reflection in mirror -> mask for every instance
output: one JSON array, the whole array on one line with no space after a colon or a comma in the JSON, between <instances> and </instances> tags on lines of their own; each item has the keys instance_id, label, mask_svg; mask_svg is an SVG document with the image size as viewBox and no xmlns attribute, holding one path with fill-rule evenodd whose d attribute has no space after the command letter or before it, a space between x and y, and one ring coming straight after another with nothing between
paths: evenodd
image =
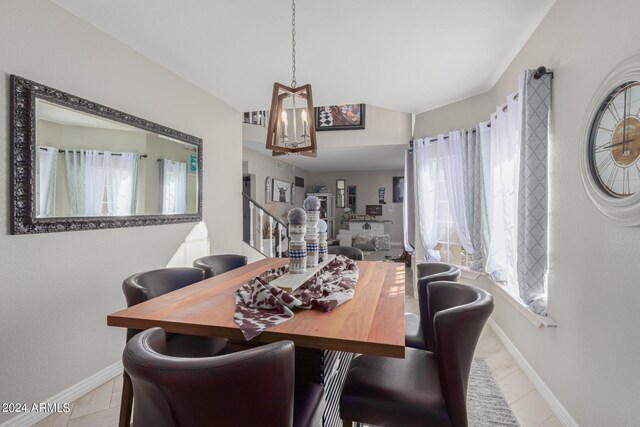
<instances>
[{"instance_id":1,"label":"reflection in mirror","mask_svg":"<svg viewBox=\"0 0 640 427\"><path fill-rule=\"evenodd\" d=\"M336 182L336 208L344 208L345 206L345 189L346 183L344 179L337 179Z\"/></svg>"},{"instance_id":2,"label":"reflection in mirror","mask_svg":"<svg viewBox=\"0 0 640 427\"><path fill-rule=\"evenodd\" d=\"M198 146L143 129L83 112L74 110L37 98L35 104L36 166L35 193L36 217L43 218L155 215L162 214L192 214L198 212Z\"/></svg>"},{"instance_id":3,"label":"reflection in mirror","mask_svg":"<svg viewBox=\"0 0 640 427\"><path fill-rule=\"evenodd\" d=\"M10 122L11 172L11 234L22 234L100 229L193 222L202 221L202 139L15 75L11 75L11 118Z\"/></svg>"}]
</instances>

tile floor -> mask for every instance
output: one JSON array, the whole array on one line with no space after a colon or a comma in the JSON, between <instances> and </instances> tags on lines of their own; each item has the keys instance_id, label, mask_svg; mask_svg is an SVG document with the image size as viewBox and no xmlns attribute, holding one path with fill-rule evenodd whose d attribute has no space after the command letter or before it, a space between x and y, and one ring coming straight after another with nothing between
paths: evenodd
<instances>
[{"instance_id":1,"label":"tile floor","mask_svg":"<svg viewBox=\"0 0 640 427\"><path fill-rule=\"evenodd\" d=\"M486 326L478 343L475 356L485 359L512 410L522 427L560 427L560 423L526 376L492 330ZM37 427L108 427L117 426L120 404L122 381L120 375L102 385L79 399L72 404L72 409L68 414L57 413L36 424ZM413 312L418 311L417 301L413 298L406 296L406 310ZM380 252L364 258L370 260L383 260L385 255ZM407 276L411 278L411 270L407 268ZM396 255L392 247L391 255Z\"/></svg>"}]
</instances>

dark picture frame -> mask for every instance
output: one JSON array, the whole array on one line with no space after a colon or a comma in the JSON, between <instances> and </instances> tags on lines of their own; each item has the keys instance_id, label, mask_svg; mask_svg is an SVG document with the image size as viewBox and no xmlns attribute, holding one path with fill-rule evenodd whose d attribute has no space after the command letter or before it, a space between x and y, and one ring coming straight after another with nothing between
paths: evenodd
<instances>
[{"instance_id":1,"label":"dark picture frame","mask_svg":"<svg viewBox=\"0 0 640 427\"><path fill-rule=\"evenodd\" d=\"M373 216L380 216L383 214L382 209L382 205L366 205L365 211L366 215Z\"/></svg>"},{"instance_id":2,"label":"dark picture frame","mask_svg":"<svg viewBox=\"0 0 640 427\"><path fill-rule=\"evenodd\" d=\"M393 190L392 203L402 203L404 198L404 176L397 176L393 178Z\"/></svg>"},{"instance_id":3,"label":"dark picture frame","mask_svg":"<svg viewBox=\"0 0 640 427\"><path fill-rule=\"evenodd\" d=\"M315 125L316 131L349 130L361 130L365 129L365 104L343 104L341 105L320 106L315 108Z\"/></svg>"}]
</instances>

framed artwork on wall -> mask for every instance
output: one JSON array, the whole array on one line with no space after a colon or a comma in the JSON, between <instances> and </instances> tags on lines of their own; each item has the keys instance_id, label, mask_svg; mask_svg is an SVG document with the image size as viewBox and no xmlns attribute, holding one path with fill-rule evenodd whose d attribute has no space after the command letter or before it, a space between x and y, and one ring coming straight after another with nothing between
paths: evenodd
<instances>
[{"instance_id":1,"label":"framed artwork on wall","mask_svg":"<svg viewBox=\"0 0 640 427\"><path fill-rule=\"evenodd\" d=\"M337 105L316 107L315 111L316 131L341 130L350 130L365 129L365 104L344 104L342 105Z\"/></svg>"},{"instance_id":2,"label":"framed artwork on wall","mask_svg":"<svg viewBox=\"0 0 640 427\"><path fill-rule=\"evenodd\" d=\"M404 177L393 177L393 200L392 198L393 203L401 203L403 202L404 194Z\"/></svg>"},{"instance_id":3,"label":"framed artwork on wall","mask_svg":"<svg viewBox=\"0 0 640 427\"><path fill-rule=\"evenodd\" d=\"M365 211L366 215L375 216L380 216L383 214L382 209L382 205L366 205Z\"/></svg>"},{"instance_id":4,"label":"framed artwork on wall","mask_svg":"<svg viewBox=\"0 0 640 427\"><path fill-rule=\"evenodd\" d=\"M291 203L292 198L291 183L274 179L273 178L272 199L275 202Z\"/></svg>"}]
</instances>

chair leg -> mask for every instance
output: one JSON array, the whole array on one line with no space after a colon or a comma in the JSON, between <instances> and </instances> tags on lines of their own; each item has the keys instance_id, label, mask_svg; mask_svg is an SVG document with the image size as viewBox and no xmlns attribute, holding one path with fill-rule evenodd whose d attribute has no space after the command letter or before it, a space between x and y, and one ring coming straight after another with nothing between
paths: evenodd
<instances>
[{"instance_id":1,"label":"chair leg","mask_svg":"<svg viewBox=\"0 0 640 427\"><path fill-rule=\"evenodd\" d=\"M119 427L130 427L131 423L131 418L133 402L133 391L131 379L127 372L125 370L123 373L123 386L121 400L120 414L119 423Z\"/></svg>"}]
</instances>

